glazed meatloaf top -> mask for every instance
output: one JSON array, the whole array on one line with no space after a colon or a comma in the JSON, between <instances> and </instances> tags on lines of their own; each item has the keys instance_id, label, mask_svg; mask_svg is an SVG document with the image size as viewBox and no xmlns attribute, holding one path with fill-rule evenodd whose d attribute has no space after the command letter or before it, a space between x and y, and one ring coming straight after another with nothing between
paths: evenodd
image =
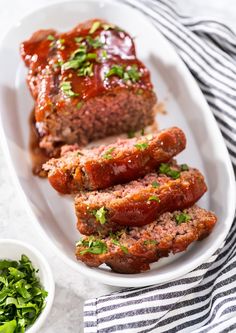
<instances>
[{"instance_id":1,"label":"glazed meatloaf top","mask_svg":"<svg viewBox=\"0 0 236 333\"><path fill-rule=\"evenodd\" d=\"M207 188L203 176L198 170L189 168L185 164L180 166L165 164L161 164L158 173L151 173L140 179L121 185L117 185L105 190L83 193L76 196L75 201L75 207L78 220L77 227L82 234L89 235L97 233L105 235L111 232L122 229L123 226L141 226L151 222L164 212L187 208L191 206L206 192Z\"/></svg>"},{"instance_id":2,"label":"glazed meatloaf top","mask_svg":"<svg viewBox=\"0 0 236 333\"><path fill-rule=\"evenodd\" d=\"M50 141L70 143L79 141L80 144L85 144L92 139L106 136L108 134L119 133L132 127L131 119L129 113L133 115L133 126L134 130L140 126L145 126L153 122L153 115L152 108L156 101L151 82L149 72L141 61L137 60L135 48L132 38L124 31L114 25L101 20L91 20L80 24L71 31L64 33L59 33L54 30L41 30L37 32L28 40L21 44L21 55L29 69L28 82L32 95L36 101L35 109L36 127L42 138L41 146L50 151ZM88 102L100 96L104 98L97 99L95 104ZM113 121L103 109L108 113L109 106ZM112 103L115 97L116 108ZM78 133L78 124L82 133ZM116 128L111 124L116 121ZM100 126L95 124L104 121ZM59 125L60 120L64 125ZM101 120L99 114L103 116Z\"/></svg>"},{"instance_id":3,"label":"glazed meatloaf top","mask_svg":"<svg viewBox=\"0 0 236 333\"><path fill-rule=\"evenodd\" d=\"M50 78L51 71L57 75L57 82L53 83L55 91L60 87L62 88L58 92L58 101L63 105L57 105L62 108L65 101L65 96L75 94L73 101L75 104L101 94L116 87L120 87L128 89L137 89L152 90L153 87L150 81L149 72L143 64L137 59L134 42L128 33L116 26L98 19L84 22L80 24L70 31L65 33L59 33L54 30L40 30L33 34L31 38L21 44L21 54L26 66L30 68L29 76L40 76L40 80ZM45 96L39 96L42 92L37 84L30 85L32 94L35 98L39 97L36 113L36 120L41 121L47 117L48 112L52 112L50 102L50 96L45 100ZM70 84L72 88L66 88ZM90 72L88 76L86 72ZM139 90L139 94L143 93Z\"/></svg>"},{"instance_id":4,"label":"glazed meatloaf top","mask_svg":"<svg viewBox=\"0 0 236 333\"><path fill-rule=\"evenodd\" d=\"M213 213L195 206L183 211L176 211L172 213L168 212L163 214L155 221L145 226L128 228L104 238L93 236L83 238L77 243L76 252L77 259L82 261L89 266L97 267L104 263L111 267L115 271L121 273L138 273L150 269L149 264L169 255L171 253L175 253L183 251L194 241L203 239L210 233L216 222L217 218Z\"/></svg>"},{"instance_id":5,"label":"glazed meatloaf top","mask_svg":"<svg viewBox=\"0 0 236 333\"><path fill-rule=\"evenodd\" d=\"M54 188L61 193L77 193L81 190L92 190L106 188L115 184L122 183L138 178L155 169L163 162L167 162L185 148L186 142L185 136L181 129L173 127L154 134L131 139L120 139L116 142L107 146L103 145L93 149L85 149L72 151L67 153L59 159L52 159L44 165L44 170L48 171L48 177L49 181Z\"/></svg>"}]
</instances>

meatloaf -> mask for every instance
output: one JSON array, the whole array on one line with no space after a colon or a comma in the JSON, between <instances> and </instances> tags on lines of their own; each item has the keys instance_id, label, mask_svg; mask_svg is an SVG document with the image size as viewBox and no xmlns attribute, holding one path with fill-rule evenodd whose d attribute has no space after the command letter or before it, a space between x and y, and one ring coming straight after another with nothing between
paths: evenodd
<instances>
[{"instance_id":1,"label":"meatloaf","mask_svg":"<svg viewBox=\"0 0 236 333\"><path fill-rule=\"evenodd\" d=\"M168 212L163 214L155 221L143 227L130 227L104 238L93 236L85 237L77 243L76 250L76 255L77 259L82 261L87 265L93 267L97 267L104 263L112 268L113 271L121 273L137 273L145 271L150 268L149 264L158 261L161 257L166 257L171 253L175 254L186 250L189 245L194 241L203 239L210 233L216 222L217 218L213 213L205 210L196 206L194 206L183 211L176 211L172 213Z\"/></svg>"},{"instance_id":2,"label":"meatloaf","mask_svg":"<svg viewBox=\"0 0 236 333\"><path fill-rule=\"evenodd\" d=\"M150 78L150 73L143 63L137 59L134 42L127 32L114 25L101 20L90 20L76 26L73 30L63 33L59 33L54 30L41 30L34 33L29 40L23 42L20 49L22 58L29 69L27 80L30 90L35 101L35 109L36 127L40 136L40 145L50 156L59 145L76 143L84 145L93 140L120 133L141 129L154 122L154 107L157 101Z\"/></svg>"},{"instance_id":3,"label":"meatloaf","mask_svg":"<svg viewBox=\"0 0 236 333\"><path fill-rule=\"evenodd\" d=\"M52 159L44 165L44 170L48 171L48 178L50 183L58 192L66 194L71 193L77 193L81 190L93 190L106 188L115 184L122 183L138 178L154 170L162 162L166 162L185 148L186 140L184 133L178 128L174 127L162 131L156 134L145 136L138 138L119 140L115 143L107 146L103 145L97 148L91 149L76 150L68 153L58 159Z\"/></svg>"},{"instance_id":4,"label":"meatloaf","mask_svg":"<svg viewBox=\"0 0 236 333\"><path fill-rule=\"evenodd\" d=\"M142 226L151 222L164 212L187 208L191 206L206 192L207 188L202 174L197 169L190 169L185 165L181 166L162 164L158 172L149 174L142 178L123 185L117 185L106 190L83 193L76 196L75 201L75 207L78 220L77 227L80 232L85 235L90 235L96 233L106 235L110 232L114 232L121 229L125 226ZM186 171L180 171L182 167Z\"/></svg>"}]
</instances>

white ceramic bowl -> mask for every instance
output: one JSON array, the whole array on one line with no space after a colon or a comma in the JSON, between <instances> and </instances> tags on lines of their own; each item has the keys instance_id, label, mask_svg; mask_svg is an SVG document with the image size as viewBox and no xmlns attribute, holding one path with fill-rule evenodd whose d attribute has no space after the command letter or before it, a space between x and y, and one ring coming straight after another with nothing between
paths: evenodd
<instances>
[{"instance_id":1,"label":"white ceramic bowl","mask_svg":"<svg viewBox=\"0 0 236 333\"><path fill-rule=\"evenodd\" d=\"M33 325L27 329L27 333L38 333L40 328L45 321L51 309L53 302L55 289L55 285L51 269L49 265L45 259L37 249L32 246L20 241L12 239L2 239L0 242L0 260L4 259L15 260L19 261L22 254L24 254L29 257L35 269L39 269L38 275L41 283L44 288L48 293L46 300L46 305L42 312Z\"/></svg>"}]
</instances>

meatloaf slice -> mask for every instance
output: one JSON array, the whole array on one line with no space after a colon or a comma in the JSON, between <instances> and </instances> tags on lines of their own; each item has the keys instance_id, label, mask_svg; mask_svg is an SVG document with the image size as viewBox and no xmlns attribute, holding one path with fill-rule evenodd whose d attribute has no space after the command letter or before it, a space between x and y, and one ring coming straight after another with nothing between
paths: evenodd
<instances>
[{"instance_id":1,"label":"meatloaf slice","mask_svg":"<svg viewBox=\"0 0 236 333\"><path fill-rule=\"evenodd\" d=\"M110 232L114 232L121 229L125 226L142 226L151 222L164 212L187 208L191 206L206 192L207 188L202 174L197 169L190 169L185 171L181 171L181 166L162 164L158 173L153 173L146 175L143 179L139 179L123 185L117 185L106 190L83 193L76 196L75 201L75 208L78 221L76 226L80 232L85 235L90 235L96 233L106 235ZM187 169L186 164L183 169Z\"/></svg>"},{"instance_id":2,"label":"meatloaf slice","mask_svg":"<svg viewBox=\"0 0 236 333\"><path fill-rule=\"evenodd\" d=\"M155 221L143 227L133 227L125 229L115 234L110 234L108 237L104 238L94 236L86 237L78 242L76 248L76 255L77 259L82 261L87 265L93 267L97 267L104 263L112 268L113 271L121 273L137 273L145 271L150 268L149 264L157 261L163 257L167 257L170 253L174 253L185 251L190 244L194 241L203 239L210 233L216 222L217 218L213 213L200 208L197 205L183 211L176 211L172 213L168 212L163 214Z\"/></svg>"},{"instance_id":3,"label":"meatloaf slice","mask_svg":"<svg viewBox=\"0 0 236 333\"><path fill-rule=\"evenodd\" d=\"M137 59L134 42L129 34L114 25L101 20L91 20L80 24L70 31L65 33L59 33L54 30L41 30L34 33L31 38L21 44L21 55L26 65L29 69L27 81L32 95L35 100L35 109L36 127L40 136L40 147L44 149L51 155L55 148L64 144L78 143L80 145L84 145L93 140L128 131L141 129L154 122L154 107L157 101L150 78L150 73L143 63Z\"/></svg>"},{"instance_id":4,"label":"meatloaf slice","mask_svg":"<svg viewBox=\"0 0 236 333\"><path fill-rule=\"evenodd\" d=\"M162 131L156 134L145 136L138 138L118 140L116 143L107 146L103 145L97 148L78 150L70 152L58 159L52 159L44 165L44 170L48 171L48 179L52 186L60 193L75 193L85 189L90 190L101 189L106 188L115 184L122 183L138 178L155 169L160 163L169 161L174 156L183 150L186 144L186 139L184 134L181 129L174 127Z\"/></svg>"}]
</instances>

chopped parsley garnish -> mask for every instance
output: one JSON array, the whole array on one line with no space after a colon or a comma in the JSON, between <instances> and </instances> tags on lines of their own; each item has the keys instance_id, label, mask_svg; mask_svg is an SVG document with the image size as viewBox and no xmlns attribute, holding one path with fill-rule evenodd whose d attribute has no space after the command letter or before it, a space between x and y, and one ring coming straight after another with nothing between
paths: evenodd
<instances>
[{"instance_id":1,"label":"chopped parsley garnish","mask_svg":"<svg viewBox=\"0 0 236 333\"><path fill-rule=\"evenodd\" d=\"M162 201L156 196L154 194L152 197L151 195L148 199L148 201L155 201L159 203Z\"/></svg>"},{"instance_id":2,"label":"chopped parsley garnish","mask_svg":"<svg viewBox=\"0 0 236 333\"><path fill-rule=\"evenodd\" d=\"M107 57L107 51L103 49L101 52L103 58L106 59Z\"/></svg>"},{"instance_id":3,"label":"chopped parsley garnish","mask_svg":"<svg viewBox=\"0 0 236 333\"><path fill-rule=\"evenodd\" d=\"M102 156L102 158L107 159L108 160L113 158L111 154L115 149L115 147L112 147L106 151Z\"/></svg>"},{"instance_id":4,"label":"chopped parsley garnish","mask_svg":"<svg viewBox=\"0 0 236 333\"><path fill-rule=\"evenodd\" d=\"M118 65L113 65L108 72L107 74L106 72L106 77L109 77L113 75L117 76L121 78L123 78L124 74L124 68L122 66Z\"/></svg>"},{"instance_id":5,"label":"chopped parsley garnish","mask_svg":"<svg viewBox=\"0 0 236 333\"><path fill-rule=\"evenodd\" d=\"M131 80L133 82L137 82L140 78L142 75L138 70L138 69L137 65L132 65L129 69L128 68L124 74L124 79L127 80Z\"/></svg>"},{"instance_id":6,"label":"chopped parsley garnish","mask_svg":"<svg viewBox=\"0 0 236 333\"><path fill-rule=\"evenodd\" d=\"M92 26L89 31L89 34L93 34L100 26L102 24L98 21L95 21L92 25Z\"/></svg>"},{"instance_id":7,"label":"chopped parsley garnish","mask_svg":"<svg viewBox=\"0 0 236 333\"><path fill-rule=\"evenodd\" d=\"M135 82L139 80L142 74L138 71L138 69L137 65L133 65L129 68L126 68L125 70L124 66L117 65L113 65L106 74L105 76L106 78L114 75L117 76L125 81L130 81Z\"/></svg>"},{"instance_id":8,"label":"chopped parsley garnish","mask_svg":"<svg viewBox=\"0 0 236 333\"><path fill-rule=\"evenodd\" d=\"M86 36L88 37L76 37L74 38L76 42L77 43L79 44L85 39L89 46L90 46L95 49L102 47L104 44L104 43L100 41L99 37L93 38L90 36ZM80 48L83 48L86 52L86 46L84 45L80 45Z\"/></svg>"},{"instance_id":9,"label":"chopped parsley garnish","mask_svg":"<svg viewBox=\"0 0 236 333\"><path fill-rule=\"evenodd\" d=\"M161 184L156 181L153 181L152 184L153 189L154 188L158 188L160 185Z\"/></svg>"},{"instance_id":10,"label":"chopped parsley garnish","mask_svg":"<svg viewBox=\"0 0 236 333\"><path fill-rule=\"evenodd\" d=\"M110 30L114 30L122 32L124 32L124 30L118 27L113 24L102 24L102 27L105 31Z\"/></svg>"},{"instance_id":11,"label":"chopped parsley garnish","mask_svg":"<svg viewBox=\"0 0 236 333\"><path fill-rule=\"evenodd\" d=\"M61 81L60 87L64 94L69 97L74 97L79 95L79 94L72 91L71 82L67 81L63 81L62 83Z\"/></svg>"},{"instance_id":12,"label":"chopped parsley garnish","mask_svg":"<svg viewBox=\"0 0 236 333\"><path fill-rule=\"evenodd\" d=\"M81 53L84 54L86 54L87 50L86 45L80 45L76 50L72 52L71 57L72 58L76 56Z\"/></svg>"},{"instance_id":13,"label":"chopped parsley garnish","mask_svg":"<svg viewBox=\"0 0 236 333\"><path fill-rule=\"evenodd\" d=\"M106 223L106 216L107 210L104 206L100 208L101 209L95 210L93 212L93 213L97 221L101 223L99 224L103 224L102 225Z\"/></svg>"},{"instance_id":14,"label":"chopped parsley garnish","mask_svg":"<svg viewBox=\"0 0 236 333\"><path fill-rule=\"evenodd\" d=\"M97 58L97 54L95 53L88 53L86 57L86 59L96 59Z\"/></svg>"},{"instance_id":15,"label":"chopped parsley garnish","mask_svg":"<svg viewBox=\"0 0 236 333\"><path fill-rule=\"evenodd\" d=\"M66 95L69 97L70 97L78 96L78 94L72 91L71 82L67 81L65 81L61 83L60 86L61 89L65 94Z\"/></svg>"},{"instance_id":16,"label":"chopped parsley garnish","mask_svg":"<svg viewBox=\"0 0 236 333\"><path fill-rule=\"evenodd\" d=\"M132 130L127 133L128 138L134 138L135 136L135 131L132 131Z\"/></svg>"},{"instance_id":17,"label":"chopped parsley garnish","mask_svg":"<svg viewBox=\"0 0 236 333\"><path fill-rule=\"evenodd\" d=\"M81 253L79 254L83 255L87 253L96 254L103 254L107 252L107 247L106 243L98 239L96 240L93 236L89 238L80 241L76 243L77 248L79 246L85 247L87 248L79 252Z\"/></svg>"},{"instance_id":18,"label":"chopped parsley garnish","mask_svg":"<svg viewBox=\"0 0 236 333\"><path fill-rule=\"evenodd\" d=\"M182 223L188 222L190 219L191 221L191 219L190 215L189 215L185 213L181 213L177 215L175 215L175 219L178 225Z\"/></svg>"},{"instance_id":19,"label":"chopped parsley garnish","mask_svg":"<svg viewBox=\"0 0 236 333\"><path fill-rule=\"evenodd\" d=\"M70 58L71 59L64 63L62 68L65 70L71 69L78 70L78 76L92 76L93 74L93 65L89 60L98 58L96 53L87 53L87 49L85 45L81 45L78 49L73 52Z\"/></svg>"},{"instance_id":20,"label":"chopped parsley garnish","mask_svg":"<svg viewBox=\"0 0 236 333\"><path fill-rule=\"evenodd\" d=\"M153 240L149 239L151 240L146 240L142 243L145 245L156 245L159 243L155 240Z\"/></svg>"},{"instance_id":21,"label":"chopped parsley garnish","mask_svg":"<svg viewBox=\"0 0 236 333\"><path fill-rule=\"evenodd\" d=\"M128 248L122 245L120 245L121 250L125 253L128 254L129 253Z\"/></svg>"},{"instance_id":22,"label":"chopped parsley garnish","mask_svg":"<svg viewBox=\"0 0 236 333\"><path fill-rule=\"evenodd\" d=\"M81 42L83 39L83 37L75 37L74 39L76 43L81 43Z\"/></svg>"},{"instance_id":23,"label":"chopped parsley garnish","mask_svg":"<svg viewBox=\"0 0 236 333\"><path fill-rule=\"evenodd\" d=\"M58 39L57 41L57 45L58 49L63 50L65 49L65 46L63 44L65 43L65 39Z\"/></svg>"},{"instance_id":24,"label":"chopped parsley garnish","mask_svg":"<svg viewBox=\"0 0 236 333\"><path fill-rule=\"evenodd\" d=\"M63 68L64 70L73 69L78 69L83 61L87 58L85 57L84 56L83 60L79 59L80 58L73 59L68 61L63 64Z\"/></svg>"},{"instance_id":25,"label":"chopped parsley garnish","mask_svg":"<svg viewBox=\"0 0 236 333\"><path fill-rule=\"evenodd\" d=\"M22 254L20 261L1 260L0 263L0 332L5 333L16 333L14 332L24 333L27 328L32 325L45 307L45 300L48 294L42 287L38 278L36 275L36 271L28 257Z\"/></svg>"},{"instance_id":26,"label":"chopped parsley garnish","mask_svg":"<svg viewBox=\"0 0 236 333\"><path fill-rule=\"evenodd\" d=\"M81 101L79 102L78 102L76 106L78 110L79 109L82 107L84 103Z\"/></svg>"},{"instance_id":27,"label":"chopped parsley garnish","mask_svg":"<svg viewBox=\"0 0 236 333\"><path fill-rule=\"evenodd\" d=\"M144 142L142 143L138 143L134 145L137 149L142 150L142 151L148 148L148 143Z\"/></svg>"},{"instance_id":28,"label":"chopped parsley garnish","mask_svg":"<svg viewBox=\"0 0 236 333\"><path fill-rule=\"evenodd\" d=\"M57 41L53 35L50 35L46 38L51 41L50 46L52 48L57 48L61 50L65 49L65 46L63 44L65 43L65 39L57 39Z\"/></svg>"},{"instance_id":29,"label":"chopped parsley garnish","mask_svg":"<svg viewBox=\"0 0 236 333\"><path fill-rule=\"evenodd\" d=\"M181 164L180 167L181 167L181 171L188 171L189 169L188 165L186 164Z\"/></svg>"},{"instance_id":30,"label":"chopped parsley garnish","mask_svg":"<svg viewBox=\"0 0 236 333\"><path fill-rule=\"evenodd\" d=\"M115 25L109 24L103 24L102 27L104 30L115 29Z\"/></svg>"},{"instance_id":31,"label":"chopped parsley garnish","mask_svg":"<svg viewBox=\"0 0 236 333\"><path fill-rule=\"evenodd\" d=\"M89 62L86 62L83 67L81 67L78 71L77 75L80 76L93 76L93 64Z\"/></svg>"},{"instance_id":32,"label":"chopped parsley garnish","mask_svg":"<svg viewBox=\"0 0 236 333\"><path fill-rule=\"evenodd\" d=\"M69 61L68 61L63 64L63 68L64 70L71 69L78 69L84 61L86 61L87 56L86 53L86 47L82 46L79 47L81 48L79 48L73 52L71 56Z\"/></svg>"},{"instance_id":33,"label":"chopped parsley garnish","mask_svg":"<svg viewBox=\"0 0 236 333\"><path fill-rule=\"evenodd\" d=\"M119 246L120 244L118 240L113 238L112 240L111 238L111 242L115 245Z\"/></svg>"},{"instance_id":34,"label":"chopped parsley garnish","mask_svg":"<svg viewBox=\"0 0 236 333\"><path fill-rule=\"evenodd\" d=\"M91 36L87 36L86 40L89 45L95 49L102 47L105 44L101 42L99 38L100 37L92 38Z\"/></svg>"},{"instance_id":35,"label":"chopped parsley garnish","mask_svg":"<svg viewBox=\"0 0 236 333\"><path fill-rule=\"evenodd\" d=\"M170 165L165 163L162 163L159 168L159 172L163 174L165 174L170 177L174 179L176 179L180 177L180 171L178 171L170 167Z\"/></svg>"},{"instance_id":36,"label":"chopped parsley garnish","mask_svg":"<svg viewBox=\"0 0 236 333\"><path fill-rule=\"evenodd\" d=\"M56 40L55 39L55 37L54 36L50 34L50 35L47 36L47 40L52 41Z\"/></svg>"},{"instance_id":37,"label":"chopped parsley garnish","mask_svg":"<svg viewBox=\"0 0 236 333\"><path fill-rule=\"evenodd\" d=\"M111 240L114 245L119 246L122 251L127 254L129 253L128 248L124 246L121 244L120 243L117 239L113 239Z\"/></svg>"}]
</instances>

